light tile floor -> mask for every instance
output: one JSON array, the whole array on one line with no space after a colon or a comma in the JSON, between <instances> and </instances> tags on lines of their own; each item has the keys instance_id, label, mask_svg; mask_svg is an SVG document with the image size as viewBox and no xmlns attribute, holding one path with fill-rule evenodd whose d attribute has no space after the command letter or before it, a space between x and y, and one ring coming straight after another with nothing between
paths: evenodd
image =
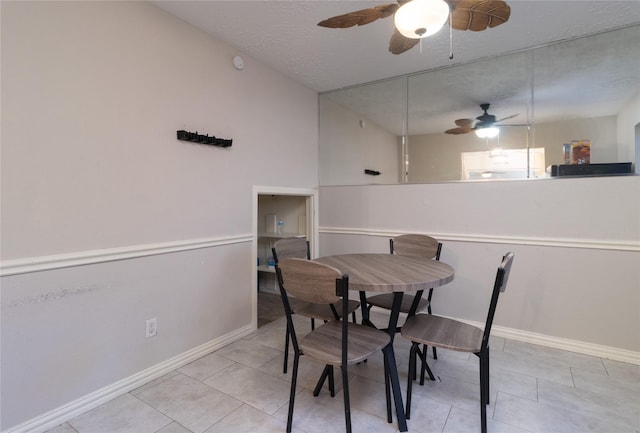
<instances>
[{"instance_id":1,"label":"light tile floor","mask_svg":"<svg viewBox=\"0 0 640 433\"><path fill-rule=\"evenodd\" d=\"M292 362L287 375L282 372L285 321L279 319L260 328L251 335L52 429L48 433L264 433L285 432ZM640 433L640 367L632 365L494 337L491 344L491 403L488 409L488 432L493 433L589 433ZM480 432L478 361L474 355L439 350L437 360L429 360L438 381L414 386L412 412L408 425L411 433L452 432ZM294 433L321 433L344 432L343 400L338 377L336 397L331 398L326 387L316 399L311 394L323 366L301 357L294 415ZM349 370L354 433L398 432L396 423L386 423L381 354ZM394 344L403 392L406 388L409 344L398 335ZM297 317L297 329L309 329L308 321ZM384 316L378 316L373 322L384 323Z\"/></svg>"}]
</instances>

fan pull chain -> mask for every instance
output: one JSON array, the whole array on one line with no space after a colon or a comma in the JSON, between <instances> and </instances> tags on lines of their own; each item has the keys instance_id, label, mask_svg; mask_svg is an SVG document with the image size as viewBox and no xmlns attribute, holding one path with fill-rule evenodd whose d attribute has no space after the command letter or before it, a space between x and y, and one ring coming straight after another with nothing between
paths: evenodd
<instances>
[{"instance_id":1,"label":"fan pull chain","mask_svg":"<svg viewBox=\"0 0 640 433\"><path fill-rule=\"evenodd\" d=\"M452 13L450 10L449 25L449 29L450 49L449 58L451 61L454 57L453 52L453 45L452 38L453 34L452 29Z\"/></svg>"}]
</instances>

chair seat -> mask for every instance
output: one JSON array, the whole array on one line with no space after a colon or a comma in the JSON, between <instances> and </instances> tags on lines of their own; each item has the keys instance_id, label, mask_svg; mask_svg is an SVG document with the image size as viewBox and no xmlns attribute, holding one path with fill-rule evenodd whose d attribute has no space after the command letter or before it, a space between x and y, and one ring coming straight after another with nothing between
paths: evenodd
<instances>
[{"instance_id":1,"label":"chair seat","mask_svg":"<svg viewBox=\"0 0 640 433\"><path fill-rule=\"evenodd\" d=\"M456 351L478 353L481 349L483 335L483 331L479 328L451 319L439 316L427 314L418 314L406 320L401 330L401 335L409 340L413 342L447 349Z\"/></svg>"},{"instance_id":2,"label":"chair seat","mask_svg":"<svg viewBox=\"0 0 640 433\"><path fill-rule=\"evenodd\" d=\"M393 293L384 293L386 294L375 295L367 298L367 303L371 305L389 310L391 310L393 301L394 295ZM402 299L402 302L400 312L405 313L409 313L412 304L414 300L414 296L405 294ZM419 302L416 312L424 310L428 307L429 303L423 296Z\"/></svg>"},{"instance_id":3,"label":"chair seat","mask_svg":"<svg viewBox=\"0 0 640 433\"><path fill-rule=\"evenodd\" d=\"M335 318L330 306L327 304L322 304L307 303L299 305L295 309L295 313L299 315L311 318L328 321L330 320L334 320ZM356 300L348 300L348 310L350 314L355 311L360 307L360 302ZM337 301L334 306L339 316L342 312L342 301Z\"/></svg>"},{"instance_id":4,"label":"chair seat","mask_svg":"<svg viewBox=\"0 0 640 433\"><path fill-rule=\"evenodd\" d=\"M342 361L342 321L333 320L322 325L309 333L300 342L300 347L304 355L324 364L341 365ZM349 365L361 362L388 345L391 341L390 336L386 332L367 326L348 322L348 348L347 361Z\"/></svg>"}]
</instances>

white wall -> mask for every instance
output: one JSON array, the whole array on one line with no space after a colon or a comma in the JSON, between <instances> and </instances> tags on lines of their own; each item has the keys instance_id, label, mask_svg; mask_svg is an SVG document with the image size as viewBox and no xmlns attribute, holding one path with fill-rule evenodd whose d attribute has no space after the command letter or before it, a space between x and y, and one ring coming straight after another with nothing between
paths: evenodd
<instances>
[{"instance_id":1,"label":"white wall","mask_svg":"<svg viewBox=\"0 0 640 433\"><path fill-rule=\"evenodd\" d=\"M464 179L464 174L462 168L462 152L487 151L499 147L506 149L522 149L527 147L528 133L528 127L516 127L512 128L503 128L498 138L488 140L477 137L474 133L455 135L440 133L410 136L408 140L409 146L409 183L427 183L447 181L455 181Z\"/></svg>"},{"instance_id":2,"label":"white wall","mask_svg":"<svg viewBox=\"0 0 640 433\"><path fill-rule=\"evenodd\" d=\"M410 162L409 181L413 183L428 183L463 179L461 164L461 152L484 151L499 147L507 149L526 149L528 140L526 127L502 127L498 138L488 140L479 138L472 134L450 135L444 133L409 136L409 156ZM563 163L563 144L576 140L587 139L591 141L591 163L616 162L625 162L618 158L616 116L602 116L604 117L584 118L555 122L536 124L531 138L530 147L545 149L545 167Z\"/></svg>"},{"instance_id":3,"label":"white wall","mask_svg":"<svg viewBox=\"0 0 640 433\"><path fill-rule=\"evenodd\" d=\"M620 162L631 162L635 161L637 166L639 159L638 151L636 146L637 140L635 136L636 132L636 125L640 123L640 91L625 104L625 105L619 113L617 117L617 122L618 138L617 136L619 159ZM640 172L636 169L636 173Z\"/></svg>"},{"instance_id":4,"label":"white wall","mask_svg":"<svg viewBox=\"0 0 640 433\"><path fill-rule=\"evenodd\" d=\"M345 108L326 98L320 98L319 102L321 115L320 140L322 144L319 157L320 161L319 182L323 185L333 185L376 184L395 183L399 181L398 138L371 121ZM380 175L375 176L363 174L365 169L380 171Z\"/></svg>"},{"instance_id":5,"label":"white wall","mask_svg":"<svg viewBox=\"0 0 640 433\"><path fill-rule=\"evenodd\" d=\"M441 260L452 265L456 272L455 280L434 292L434 309L436 313L479 322L484 320L496 268L502 255L508 251L515 251L515 260L509 287L498 308L495 325L512 337L527 338L574 350L640 363L640 266L640 176L611 177L485 182L465 182L418 185L324 187L320 188L320 254L372 251L388 252L388 236L408 232L432 234L444 243Z\"/></svg>"},{"instance_id":6,"label":"white wall","mask_svg":"<svg viewBox=\"0 0 640 433\"><path fill-rule=\"evenodd\" d=\"M546 166L554 164L563 164L563 144L576 140L591 140L590 163L599 163L625 162L618 157L616 122L616 116L604 116L602 117L584 118L540 124L535 126L535 134L534 147L545 147Z\"/></svg>"},{"instance_id":7,"label":"white wall","mask_svg":"<svg viewBox=\"0 0 640 433\"><path fill-rule=\"evenodd\" d=\"M112 387L121 391L136 384L132 377L162 363L185 361L181 356L251 330L255 326L252 248L252 185L311 188L317 187L317 94L245 56L245 70L234 70L231 58L240 53L149 4L129 2L1 2L2 57L1 242L2 265L1 430L37 429L70 414L66 404ZM225 150L176 140L178 128L233 139L233 146ZM144 339L145 319L158 318L158 336ZM161 370L147 371L147 380Z\"/></svg>"}]
</instances>

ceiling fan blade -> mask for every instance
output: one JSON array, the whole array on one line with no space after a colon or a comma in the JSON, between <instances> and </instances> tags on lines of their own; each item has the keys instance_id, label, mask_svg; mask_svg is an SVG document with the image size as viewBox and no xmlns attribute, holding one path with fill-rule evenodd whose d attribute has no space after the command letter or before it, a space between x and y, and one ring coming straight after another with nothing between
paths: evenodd
<instances>
[{"instance_id":1,"label":"ceiling fan blade","mask_svg":"<svg viewBox=\"0 0 640 433\"><path fill-rule=\"evenodd\" d=\"M463 127L470 127L473 123L473 119L470 119L467 118L463 119L459 119L455 120L455 124L458 126Z\"/></svg>"},{"instance_id":2,"label":"ceiling fan blade","mask_svg":"<svg viewBox=\"0 0 640 433\"><path fill-rule=\"evenodd\" d=\"M420 39L413 39L404 37L396 28L390 40L389 47L389 52L397 55L402 53L412 48L419 43Z\"/></svg>"},{"instance_id":3,"label":"ceiling fan blade","mask_svg":"<svg viewBox=\"0 0 640 433\"><path fill-rule=\"evenodd\" d=\"M459 30L481 31L486 29L495 27L506 22L510 16L510 8L507 3L501 0L447 0L452 10L452 19L451 24L454 29Z\"/></svg>"},{"instance_id":4,"label":"ceiling fan blade","mask_svg":"<svg viewBox=\"0 0 640 433\"><path fill-rule=\"evenodd\" d=\"M449 129L444 132L447 134L451 134L455 135L464 134L471 132L473 130L469 127L459 127L455 128Z\"/></svg>"},{"instance_id":5,"label":"ceiling fan blade","mask_svg":"<svg viewBox=\"0 0 640 433\"><path fill-rule=\"evenodd\" d=\"M367 24L382 18L385 18L394 14L399 7L399 4L393 3L356 11L326 19L316 24L319 26L331 28L346 28L358 25L359 26Z\"/></svg>"},{"instance_id":6,"label":"ceiling fan blade","mask_svg":"<svg viewBox=\"0 0 640 433\"><path fill-rule=\"evenodd\" d=\"M496 120L496 122L499 122L510 119L517 117L520 114L514 114L509 116Z\"/></svg>"},{"instance_id":7,"label":"ceiling fan blade","mask_svg":"<svg viewBox=\"0 0 640 433\"><path fill-rule=\"evenodd\" d=\"M455 120L456 128L452 128L445 131L445 133L449 134L453 134L455 135L468 133L473 130L473 119L463 118Z\"/></svg>"}]
</instances>

